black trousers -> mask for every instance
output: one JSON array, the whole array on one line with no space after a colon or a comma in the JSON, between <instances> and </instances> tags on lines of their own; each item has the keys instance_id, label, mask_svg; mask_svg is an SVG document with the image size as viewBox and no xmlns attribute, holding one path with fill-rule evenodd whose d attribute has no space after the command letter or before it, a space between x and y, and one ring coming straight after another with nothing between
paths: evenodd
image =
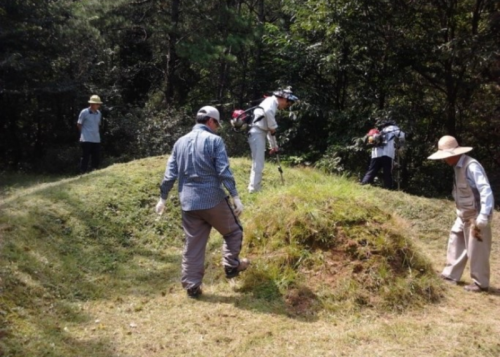
<instances>
[{"instance_id":1,"label":"black trousers","mask_svg":"<svg viewBox=\"0 0 500 357\"><path fill-rule=\"evenodd\" d=\"M378 172L381 168L383 169L384 187L388 189L393 189L393 179L392 175L393 161L391 157L385 156L380 157L371 159L370 164L368 170L362 180L360 184L372 184Z\"/></svg>"},{"instance_id":2,"label":"black trousers","mask_svg":"<svg viewBox=\"0 0 500 357\"><path fill-rule=\"evenodd\" d=\"M100 143L88 142L81 142L82 154L80 164L80 171L82 174L88 172L89 160L91 164L91 171L97 169L98 169L100 161Z\"/></svg>"}]
</instances>

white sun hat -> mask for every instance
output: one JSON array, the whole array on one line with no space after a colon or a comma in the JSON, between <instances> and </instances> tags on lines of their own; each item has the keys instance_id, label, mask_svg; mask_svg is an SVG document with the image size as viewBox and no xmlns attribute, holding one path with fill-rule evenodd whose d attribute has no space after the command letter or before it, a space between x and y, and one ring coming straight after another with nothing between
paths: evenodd
<instances>
[{"instance_id":1,"label":"white sun hat","mask_svg":"<svg viewBox=\"0 0 500 357\"><path fill-rule=\"evenodd\" d=\"M474 149L471 147L461 147L453 136L446 135L441 138L438 143L438 151L429 156L428 159L434 160L445 159L451 157L460 155L468 152Z\"/></svg>"}]
</instances>

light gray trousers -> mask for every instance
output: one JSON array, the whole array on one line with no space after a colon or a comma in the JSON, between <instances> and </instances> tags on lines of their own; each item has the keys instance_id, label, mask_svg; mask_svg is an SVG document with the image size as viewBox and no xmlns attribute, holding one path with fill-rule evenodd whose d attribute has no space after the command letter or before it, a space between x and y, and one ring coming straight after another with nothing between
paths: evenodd
<instances>
[{"instance_id":1,"label":"light gray trousers","mask_svg":"<svg viewBox=\"0 0 500 357\"><path fill-rule=\"evenodd\" d=\"M264 166L265 159L266 143L267 134L265 131L257 129L251 129L249 134L248 141L250 146L252 159L252 165L249 182L248 189L250 193L256 192L261 189L261 184Z\"/></svg>"},{"instance_id":2,"label":"light gray trousers","mask_svg":"<svg viewBox=\"0 0 500 357\"><path fill-rule=\"evenodd\" d=\"M182 285L185 289L200 286L204 275L204 267L206 247L212 227L216 229L223 237L224 241L222 249L223 255L223 265L230 267L237 267L239 263L239 256L242 246L243 230L229 203L229 199L227 197L214 207L209 209L190 211L182 211L182 223L185 235L185 241L182 262L182 275L181 279Z\"/></svg>"},{"instance_id":3,"label":"light gray trousers","mask_svg":"<svg viewBox=\"0 0 500 357\"><path fill-rule=\"evenodd\" d=\"M455 281L460 280L468 260L470 260L470 271L473 282L482 288L488 288L490 279L490 269L489 258L491 250L491 224L482 229L480 234L482 242L472 236L471 225L468 221L464 221L458 216L450 233L448 244L446 266L441 274Z\"/></svg>"}]
</instances>

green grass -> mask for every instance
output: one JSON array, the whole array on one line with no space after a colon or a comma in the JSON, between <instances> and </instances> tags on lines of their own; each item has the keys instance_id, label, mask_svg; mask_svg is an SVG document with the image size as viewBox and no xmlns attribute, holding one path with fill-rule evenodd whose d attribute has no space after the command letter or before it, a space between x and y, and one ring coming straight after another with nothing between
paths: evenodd
<instances>
[{"instance_id":1,"label":"green grass","mask_svg":"<svg viewBox=\"0 0 500 357\"><path fill-rule=\"evenodd\" d=\"M153 212L167 157L157 157L114 166L83 176L43 182L31 179L32 185L5 186L0 209L0 356L76 356L267 355L343 355L331 350L332 342L349 355L366 355L366 347L378 352L373 355L428 354L449 355L417 347L421 339L429 339L438 347L446 346L453 355L495 355L500 349L494 338L483 338L480 349L468 346L463 354L458 346L438 341L435 336L465 333L465 326L475 320L477 332L489 325L491 336L498 335L500 327L485 317L479 321L463 312L468 303L489 313L497 301L494 293L487 302L477 301L482 295L462 299L460 290L451 290L435 277L444 257L447 231L453 219L453 205L447 200L431 200L359 185L346 178L325 175L312 169L284 167L285 185L281 183L276 165L266 164L263 192L249 196L245 189L250 167L248 159L232 159L231 163L245 209L242 218L245 234L243 255L252 258L251 268L232 284L225 281L221 264L221 237L214 232L208 246L203 297L198 301L187 300L179 282L183 239L178 198L175 192L168 198L166 213L160 218ZM445 317L440 321L449 294L455 294L457 303L450 306L466 321ZM399 338L406 343L404 347L399 347ZM492 273L500 270L495 264Z\"/></svg>"}]
</instances>

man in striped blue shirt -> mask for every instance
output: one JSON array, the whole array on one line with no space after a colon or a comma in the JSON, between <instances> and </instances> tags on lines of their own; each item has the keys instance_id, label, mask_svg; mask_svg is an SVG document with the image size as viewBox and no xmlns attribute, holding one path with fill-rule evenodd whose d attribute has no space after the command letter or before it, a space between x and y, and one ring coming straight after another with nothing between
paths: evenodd
<instances>
[{"instance_id":1,"label":"man in striped blue shirt","mask_svg":"<svg viewBox=\"0 0 500 357\"><path fill-rule=\"evenodd\" d=\"M220 126L220 117L217 109L210 106L205 106L198 111L195 125L190 133L180 138L175 144L171 155L168 160L164 177L160 189L160 198L156 208L158 215L163 212L168 195L177 179L182 212L182 223L185 235L185 243L182 262L182 276L181 281L189 297L198 297L201 293L201 286L204 273L204 264L206 247L212 227L216 229L224 238L223 249L223 263L227 279L234 278L242 271L247 269L249 263L248 259L239 259L242 243L243 231L237 217L243 212L243 206L237 192L235 181L229 166L229 161L223 140L215 134ZM232 197L233 207L222 186L224 186Z\"/></svg>"}]
</instances>

